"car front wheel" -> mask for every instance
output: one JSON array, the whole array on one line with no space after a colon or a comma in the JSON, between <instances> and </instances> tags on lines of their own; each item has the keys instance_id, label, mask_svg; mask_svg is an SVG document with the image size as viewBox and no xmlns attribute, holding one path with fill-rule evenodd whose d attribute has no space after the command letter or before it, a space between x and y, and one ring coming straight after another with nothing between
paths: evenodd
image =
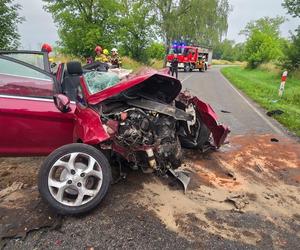
<instances>
[{"instance_id":1,"label":"car front wheel","mask_svg":"<svg viewBox=\"0 0 300 250\"><path fill-rule=\"evenodd\" d=\"M85 144L74 143L59 148L50 154L43 163L39 172L38 185L41 196L58 214L69 214L73 215L87 212L98 205L107 193L111 182L111 171L110 166L105 156L100 151L93 147Z\"/></svg>"}]
</instances>

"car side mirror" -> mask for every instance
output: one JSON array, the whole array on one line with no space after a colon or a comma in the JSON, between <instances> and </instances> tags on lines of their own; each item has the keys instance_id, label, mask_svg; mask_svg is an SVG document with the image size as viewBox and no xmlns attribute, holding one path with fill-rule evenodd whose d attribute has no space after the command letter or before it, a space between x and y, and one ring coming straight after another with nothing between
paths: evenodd
<instances>
[{"instance_id":1,"label":"car side mirror","mask_svg":"<svg viewBox=\"0 0 300 250\"><path fill-rule=\"evenodd\" d=\"M58 110L59 110L64 113L70 112L71 110L70 105L70 101L69 97L65 96L67 95L59 94L55 94L53 98L54 98L54 102Z\"/></svg>"}]
</instances>

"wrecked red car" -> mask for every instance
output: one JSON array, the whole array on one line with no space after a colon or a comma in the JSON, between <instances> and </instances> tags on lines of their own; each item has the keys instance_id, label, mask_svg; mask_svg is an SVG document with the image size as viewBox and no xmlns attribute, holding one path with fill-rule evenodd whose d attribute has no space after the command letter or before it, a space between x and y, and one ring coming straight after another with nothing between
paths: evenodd
<instances>
[{"instance_id":1,"label":"wrecked red car","mask_svg":"<svg viewBox=\"0 0 300 250\"><path fill-rule=\"evenodd\" d=\"M112 181L111 166L116 165L121 169L124 164L136 170L140 169L146 173L155 173L159 175L170 173L181 180L185 184L188 177L176 169L181 165L182 147L204 150L213 146L219 148L229 132L228 127L218 124L216 114L209 105L185 92L181 92L182 88L180 81L161 72L147 70L137 75L130 75L121 80L116 73L82 69L80 62L71 62L59 65L56 74L51 73L47 54L40 52L19 51L7 52L1 51L0 59L0 156L21 156L48 155L41 167L38 180L38 185L41 196L57 212L63 214L76 214L86 212L97 206L106 194Z\"/></svg>"}]
</instances>

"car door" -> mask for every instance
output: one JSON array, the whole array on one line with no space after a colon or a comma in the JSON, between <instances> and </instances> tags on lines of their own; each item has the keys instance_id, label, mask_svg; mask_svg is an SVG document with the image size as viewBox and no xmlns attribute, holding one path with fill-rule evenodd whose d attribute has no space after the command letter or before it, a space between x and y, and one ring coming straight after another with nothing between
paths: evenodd
<instances>
[{"instance_id":1,"label":"car door","mask_svg":"<svg viewBox=\"0 0 300 250\"><path fill-rule=\"evenodd\" d=\"M74 112L76 107L75 103L71 105L71 112L67 113L61 113L56 107L53 100L53 95L57 88L55 77L45 70L28 63L0 53L0 155L4 156L15 155L24 156L35 155L46 155L62 145L73 142Z\"/></svg>"},{"instance_id":2,"label":"car door","mask_svg":"<svg viewBox=\"0 0 300 250\"><path fill-rule=\"evenodd\" d=\"M43 70L47 71L47 72L51 73L49 60L48 53L39 51L33 51L20 50L16 51L0 51L0 55L1 55L12 58L31 65Z\"/></svg>"}]
</instances>

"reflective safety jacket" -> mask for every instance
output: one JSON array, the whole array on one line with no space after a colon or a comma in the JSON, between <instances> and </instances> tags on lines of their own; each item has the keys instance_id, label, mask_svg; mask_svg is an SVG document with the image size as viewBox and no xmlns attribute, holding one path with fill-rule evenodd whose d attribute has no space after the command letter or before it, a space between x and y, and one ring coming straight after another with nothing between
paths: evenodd
<instances>
[{"instance_id":1,"label":"reflective safety jacket","mask_svg":"<svg viewBox=\"0 0 300 250\"><path fill-rule=\"evenodd\" d=\"M110 61L111 64L117 66L117 67L121 67L122 64L121 59L118 55L114 55L116 56L111 56Z\"/></svg>"},{"instance_id":2,"label":"reflective safety jacket","mask_svg":"<svg viewBox=\"0 0 300 250\"><path fill-rule=\"evenodd\" d=\"M100 62L105 63L109 61L106 55L104 54L99 54L101 55L96 55L95 60L95 62Z\"/></svg>"}]
</instances>

